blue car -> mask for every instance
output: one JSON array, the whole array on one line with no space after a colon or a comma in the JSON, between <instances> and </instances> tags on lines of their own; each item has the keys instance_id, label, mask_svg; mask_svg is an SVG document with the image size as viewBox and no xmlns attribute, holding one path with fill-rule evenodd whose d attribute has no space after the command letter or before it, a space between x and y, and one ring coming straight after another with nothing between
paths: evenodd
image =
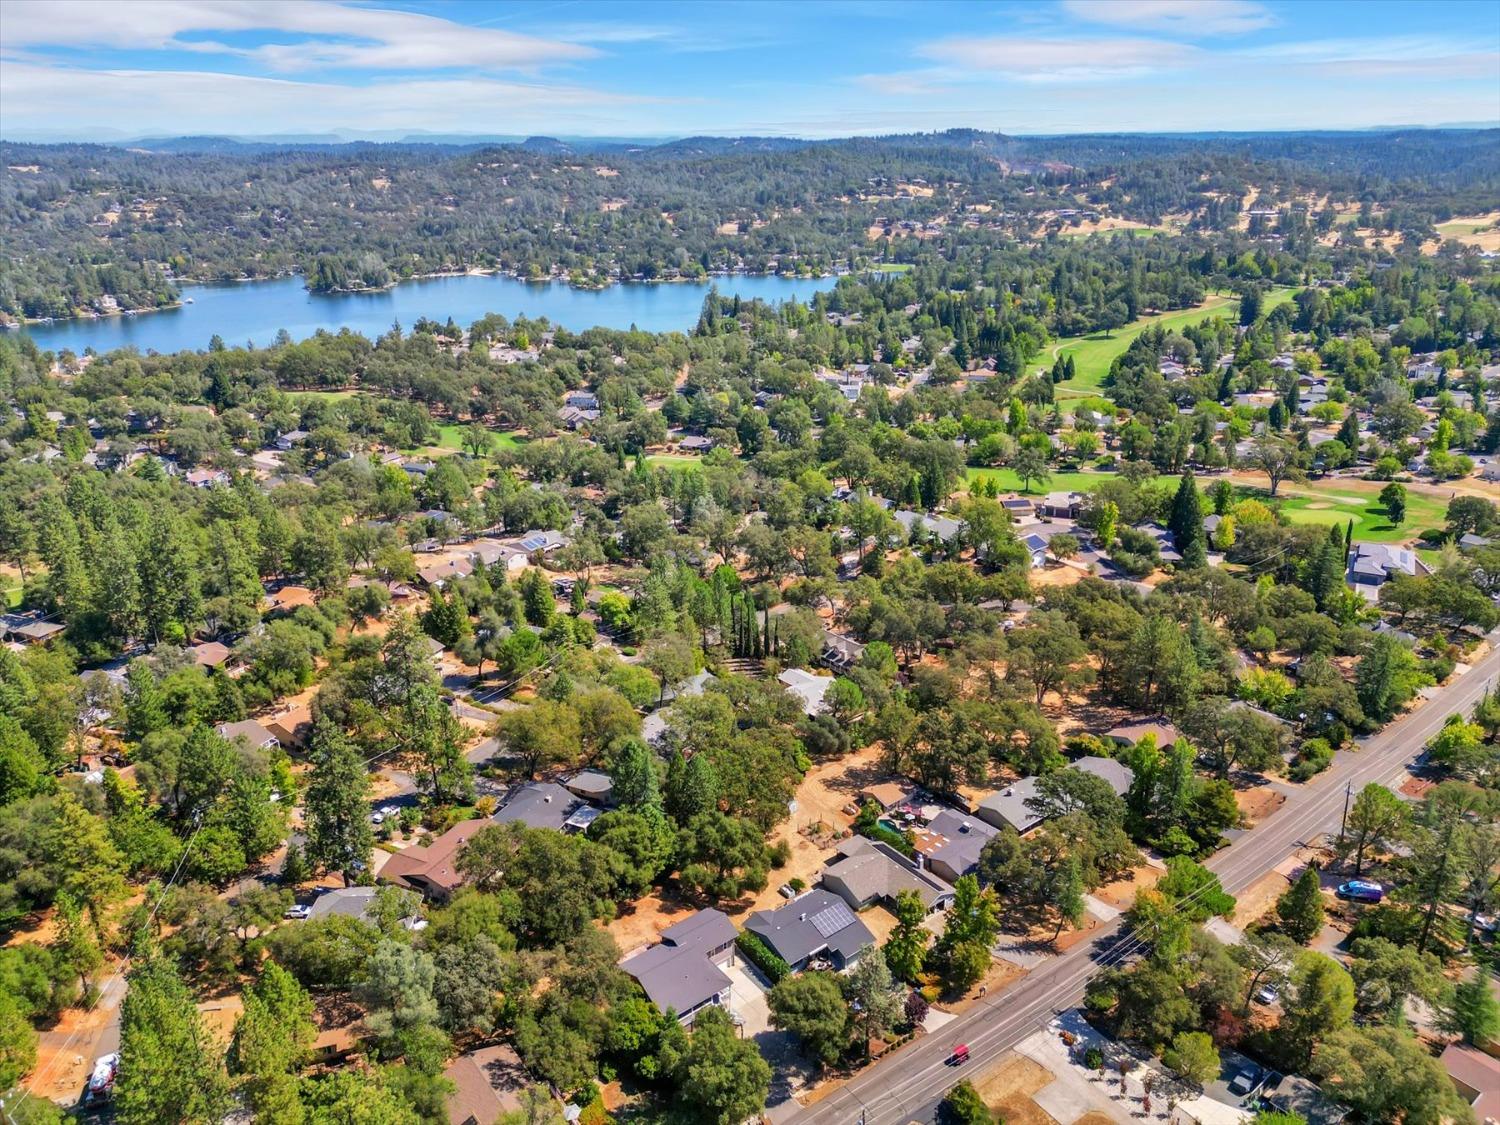
<instances>
[{"instance_id":1,"label":"blue car","mask_svg":"<svg viewBox=\"0 0 1500 1125\"><path fill-rule=\"evenodd\" d=\"M1381 884L1364 880L1350 880L1338 886L1336 893L1339 898L1353 901L1371 903L1379 903L1384 899L1385 890Z\"/></svg>"}]
</instances>

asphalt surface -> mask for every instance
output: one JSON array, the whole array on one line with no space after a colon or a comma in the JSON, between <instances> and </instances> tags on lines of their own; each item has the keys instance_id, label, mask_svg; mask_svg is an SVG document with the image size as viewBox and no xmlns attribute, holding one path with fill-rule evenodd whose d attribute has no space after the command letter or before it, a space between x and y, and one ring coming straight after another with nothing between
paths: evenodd
<instances>
[{"instance_id":1,"label":"asphalt surface","mask_svg":"<svg viewBox=\"0 0 1500 1125\"><path fill-rule=\"evenodd\" d=\"M1133 950L1120 919L1001 991L981 1001L961 1017L876 1064L815 1105L775 1114L778 1125L857 1125L887 1125L934 1120L939 1101L950 1087L969 1074L980 1074L1057 1013L1081 1004L1086 983L1094 974ZM1230 894L1239 894L1276 866L1301 844L1340 825L1348 785L1356 792L1370 782L1395 782L1451 713L1468 713L1500 672L1500 646L1414 712L1360 742L1358 750L1339 751L1328 770L1289 795L1284 805L1207 862ZM969 1048L969 1061L958 1067L947 1065L955 1045L963 1043Z\"/></svg>"}]
</instances>

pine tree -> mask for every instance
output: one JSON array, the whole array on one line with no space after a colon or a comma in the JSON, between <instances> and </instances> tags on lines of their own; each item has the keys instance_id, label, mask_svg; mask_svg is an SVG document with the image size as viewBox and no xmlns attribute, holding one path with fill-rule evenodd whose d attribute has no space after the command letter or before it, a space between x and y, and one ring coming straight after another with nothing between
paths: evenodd
<instances>
[{"instance_id":1,"label":"pine tree","mask_svg":"<svg viewBox=\"0 0 1500 1125\"><path fill-rule=\"evenodd\" d=\"M1276 908L1282 930L1293 939L1304 945L1311 941L1321 931L1324 921L1324 908L1318 870L1316 864L1308 864L1296 882L1277 901Z\"/></svg>"},{"instance_id":2,"label":"pine tree","mask_svg":"<svg viewBox=\"0 0 1500 1125\"><path fill-rule=\"evenodd\" d=\"M1500 1034L1500 1003L1491 991L1488 972L1482 969L1453 988L1450 1001L1442 1012L1441 1025L1442 1029L1462 1036L1463 1042L1475 1046L1482 1046Z\"/></svg>"},{"instance_id":3,"label":"pine tree","mask_svg":"<svg viewBox=\"0 0 1500 1125\"><path fill-rule=\"evenodd\" d=\"M361 865L368 866L373 848L373 838L369 821L371 786L368 770L353 744L329 718L320 717L313 731L309 753L313 766L305 800L305 814L307 825L306 857L313 865L341 872L347 885Z\"/></svg>"},{"instance_id":4,"label":"pine tree","mask_svg":"<svg viewBox=\"0 0 1500 1125\"><path fill-rule=\"evenodd\" d=\"M163 1122L207 1122L220 1120L228 1108L227 1083L219 1054L184 983L171 963L159 954L153 954L129 975L129 985L121 1009L121 1038L119 1071L113 1099L117 1116L122 1125L158 1125Z\"/></svg>"}]
</instances>

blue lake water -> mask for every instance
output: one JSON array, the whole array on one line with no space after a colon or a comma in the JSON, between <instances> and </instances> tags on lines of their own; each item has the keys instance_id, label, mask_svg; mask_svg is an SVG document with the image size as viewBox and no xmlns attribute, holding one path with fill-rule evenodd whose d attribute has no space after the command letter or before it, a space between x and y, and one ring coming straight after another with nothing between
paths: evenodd
<instances>
[{"instance_id":1,"label":"blue lake water","mask_svg":"<svg viewBox=\"0 0 1500 1125\"><path fill-rule=\"evenodd\" d=\"M23 329L42 349L103 352L127 346L160 352L205 349L215 333L232 347L246 342L267 346L283 327L295 339L305 339L320 329L335 331L345 327L375 337L398 321L407 329L422 316L445 322L450 316L463 327L489 313L546 319L575 331L595 327L685 332L694 327L711 284L722 293L770 301L807 300L816 292L832 288L834 279L736 275L701 283L625 283L598 290L578 290L564 283L530 283L503 276L464 275L407 281L379 293L341 294L310 293L299 276L258 282L182 286L182 296L194 302L175 309L124 316L29 325Z\"/></svg>"}]
</instances>

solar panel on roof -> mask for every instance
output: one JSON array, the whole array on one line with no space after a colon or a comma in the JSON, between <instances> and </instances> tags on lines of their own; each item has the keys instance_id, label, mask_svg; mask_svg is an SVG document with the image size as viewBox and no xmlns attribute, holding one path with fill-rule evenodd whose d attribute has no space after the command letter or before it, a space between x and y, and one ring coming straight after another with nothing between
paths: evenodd
<instances>
[{"instance_id":1,"label":"solar panel on roof","mask_svg":"<svg viewBox=\"0 0 1500 1125\"><path fill-rule=\"evenodd\" d=\"M839 901L828 906L810 916L809 921L823 938L827 938L854 923L854 916L845 903Z\"/></svg>"}]
</instances>

